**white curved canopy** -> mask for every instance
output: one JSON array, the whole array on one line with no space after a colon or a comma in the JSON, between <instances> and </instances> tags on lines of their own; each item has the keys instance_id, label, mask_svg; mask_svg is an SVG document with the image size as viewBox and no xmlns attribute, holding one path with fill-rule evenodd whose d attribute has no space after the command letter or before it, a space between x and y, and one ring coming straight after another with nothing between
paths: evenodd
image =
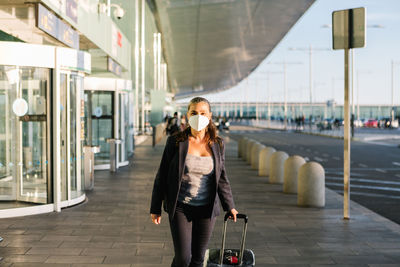
<instances>
[{"instance_id":1,"label":"white curved canopy","mask_svg":"<svg viewBox=\"0 0 400 267\"><path fill-rule=\"evenodd\" d=\"M177 98L188 96L195 94L227 89L235 85L257 67L282 39L290 29L312 4L315 0L168 0L153 0L153 6L155 15L162 33L163 48L168 67L170 85Z\"/></svg>"}]
</instances>

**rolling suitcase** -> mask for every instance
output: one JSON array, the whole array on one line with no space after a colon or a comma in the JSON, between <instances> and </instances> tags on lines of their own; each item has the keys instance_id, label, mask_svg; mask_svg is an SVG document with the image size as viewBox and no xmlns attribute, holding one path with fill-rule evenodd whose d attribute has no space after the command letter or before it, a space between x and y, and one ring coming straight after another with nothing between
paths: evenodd
<instances>
[{"instance_id":1,"label":"rolling suitcase","mask_svg":"<svg viewBox=\"0 0 400 267\"><path fill-rule=\"evenodd\" d=\"M225 245L227 224L228 219L231 214L227 213L224 218L223 232L222 237L222 244L221 249L210 249L206 251L205 259L204 264L205 267L225 267L234 266L247 267L251 267L255 266L255 257L254 252L248 249L245 249L245 242L247 230L248 219L247 215L243 214L237 214L237 219L244 219L244 226L242 236L241 246L240 249L225 249Z\"/></svg>"}]
</instances>

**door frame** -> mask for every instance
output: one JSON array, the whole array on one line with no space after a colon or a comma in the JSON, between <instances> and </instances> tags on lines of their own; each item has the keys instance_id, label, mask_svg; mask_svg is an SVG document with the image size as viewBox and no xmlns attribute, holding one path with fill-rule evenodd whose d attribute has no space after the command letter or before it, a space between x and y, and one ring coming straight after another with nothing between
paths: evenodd
<instances>
[{"instance_id":1,"label":"door frame","mask_svg":"<svg viewBox=\"0 0 400 267\"><path fill-rule=\"evenodd\" d=\"M23 185L23 165L17 165L17 169L16 194L16 201L22 201L32 203L44 204L51 203L52 199L51 167L51 146L52 142L51 129L51 116L50 112L52 103L51 102L51 71L49 68L46 90L46 162L47 160L46 169L46 198L37 197L31 196L22 196L21 193ZM17 157L19 158L19 162L23 162L23 158L24 154L22 143L22 131L23 133L22 123L24 122L19 120L18 125L18 142ZM21 97L22 91L22 87L18 88L17 97Z\"/></svg>"},{"instance_id":2,"label":"door frame","mask_svg":"<svg viewBox=\"0 0 400 267\"><path fill-rule=\"evenodd\" d=\"M60 183L62 178L66 183L66 199L60 202L70 202L73 198L72 199L71 176L71 134L72 134L70 125L71 121L70 107L71 105L71 76L77 76L83 79L84 78L84 74L80 72L62 69L58 73L59 76L66 75L66 91L65 93L66 97L65 101L66 101L64 110L66 110L66 122L59 121L60 128L62 123L65 123L66 129L66 141L65 148L66 146L65 165L65 173L61 173L61 161L60 164ZM81 106L81 101L80 93L76 87L75 89L75 104L76 102L75 119L76 124L75 131L75 140L76 162L75 172L77 184L77 190L81 189L81 182L84 178L81 174L81 158L83 151L81 151L80 145L82 141L81 136L80 110ZM54 151L61 159L61 142L58 150L58 148ZM58 90L61 95L61 89L60 84ZM61 186L61 195L64 193ZM56 118L63 119L59 116L54 119L58 120ZM56 138L60 138L59 134ZM60 205L65 206L65 203Z\"/></svg>"}]
</instances>

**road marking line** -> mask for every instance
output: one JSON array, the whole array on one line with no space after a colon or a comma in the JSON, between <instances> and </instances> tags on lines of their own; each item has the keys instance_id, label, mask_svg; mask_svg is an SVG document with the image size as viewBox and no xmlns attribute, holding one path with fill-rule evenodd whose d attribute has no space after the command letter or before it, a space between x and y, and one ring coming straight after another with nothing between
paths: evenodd
<instances>
[{"instance_id":1,"label":"road marking line","mask_svg":"<svg viewBox=\"0 0 400 267\"><path fill-rule=\"evenodd\" d=\"M382 169L378 168L375 169L375 170L382 173L386 173L386 171Z\"/></svg>"},{"instance_id":2,"label":"road marking line","mask_svg":"<svg viewBox=\"0 0 400 267\"><path fill-rule=\"evenodd\" d=\"M400 178L400 174L398 174L395 176Z\"/></svg>"},{"instance_id":3,"label":"road marking line","mask_svg":"<svg viewBox=\"0 0 400 267\"><path fill-rule=\"evenodd\" d=\"M393 165L400 166L400 163L398 162L392 162Z\"/></svg>"},{"instance_id":4,"label":"road marking line","mask_svg":"<svg viewBox=\"0 0 400 267\"><path fill-rule=\"evenodd\" d=\"M321 156L328 157L331 155L325 153Z\"/></svg>"},{"instance_id":5,"label":"road marking line","mask_svg":"<svg viewBox=\"0 0 400 267\"><path fill-rule=\"evenodd\" d=\"M331 157L335 160L340 160L340 158L338 157Z\"/></svg>"},{"instance_id":6,"label":"road marking line","mask_svg":"<svg viewBox=\"0 0 400 267\"><path fill-rule=\"evenodd\" d=\"M384 194L377 194L362 192L358 192L352 191L351 194L353 195L357 195L373 197L377 197L381 199L383 198L396 199L400 199L400 197L398 196ZM340 194L344 193L343 192L343 190L333 190L336 192Z\"/></svg>"},{"instance_id":7,"label":"road marking line","mask_svg":"<svg viewBox=\"0 0 400 267\"><path fill-rule=\"evenodd\" d=\"M359 166L361 167L365 167L363 168L369 167L367 165L360 163Z\"/></svg>"},{"instance_id":8,"label":"road marking line","mask_svg":"<svg viewBox=\"0 0 400 267\"><path fill-rule=\"evenodd\" d=\"M365 183L370 184L387 185L396 186L400 186L400 182L392 181L388 181L376 180L359 178L351 177L351 181L354 182ZM331 181L331 180L336 181L343 181L343 177L339 176L326 176L326 180ZM380 187L378 186L377 186L378 188ZM341 182L340 184L342 184ZM353 184L352 185L353 187Z\"/></svg>"},{"instance_id":9,"label":"road marking line","mask_svg":"<svg viewBox=\"0 0 400 267\"><path fill-rule=\"evenodd\" d=\"M375 190L384 191L400 192L400 188L390 187L380 186L362 185L356 184L352 184L351 186L352 188L363 189L371 189ZM342 183L330 182L326 182L326 185L331 186L343 186L343 184ZM354 192L353 190L352 192Z\"/></svg>"}]
</instances>

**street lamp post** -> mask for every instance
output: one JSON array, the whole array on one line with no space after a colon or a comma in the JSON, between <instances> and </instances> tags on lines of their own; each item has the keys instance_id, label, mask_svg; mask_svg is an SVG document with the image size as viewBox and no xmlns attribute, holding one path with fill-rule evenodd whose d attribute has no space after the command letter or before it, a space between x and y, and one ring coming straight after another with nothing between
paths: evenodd
<instances>
[{"instance_id":1,"label":"street lamp post","mask_svg":"<svg viewBox=\"0 0 400 267\"><path fill-rule=\"evenodd\" d=\"M400 62L392 60L391 63L391 115L391 122L395 121L394 120L395 115L394 112L394 71L395 65L396 65L400 64Z\"/></svg>"},{"instance_id":2,"label":"street lamp post","mask_svg":"<svg viewBox=\"0 0 400 267\"><path fill-rule=\"evenodd\" d=\"M284 85L284 130L287 130L287 80L286 76L287 76L286 72L287 66L288 64L293 65L297 64L301 64L303 63L295 62L290 62L282 61L284 62L267 63L269 64L273 64L282 65L283 67L283 75L284 81L283 79Z\"/></svg>"},{"instance_id":3,"label":"street lamp post","mask_svg":"<svg viewBox=\"0 0 400 267\"><path fill-rule=\"evenodd\" d=\"M357 101L357 120L360 120L360 103L359 99L360 85L359 87L360 83L360 78L359 80L360 73L363 74L370 74L371 72L372 71L358 70L357 71L357 77L356 75L357 79L357 87L356 85L357 93L357 97L356 95Z\"/></svg>"},{"instance_id":4,"label":"street lamp post","mask_svg":"<svg viewBox=\"0 0 400 267\"><path fill-rule=\"evenodd\" d=\"M305 47L297 48L298 47L294 48L290 47L289 50L292 51L308 51L309 53L309 89L310 89L309 93L310 101L311 115L312 117L313 111L312 99L313 85L313 80L312 63L312 59L313 51L330 51L330 49L326 48L313 48L311 44L310 44L308 48ZM310 131L312 124L310 119L310 121Z\"/></svg>"}]
</instances>

